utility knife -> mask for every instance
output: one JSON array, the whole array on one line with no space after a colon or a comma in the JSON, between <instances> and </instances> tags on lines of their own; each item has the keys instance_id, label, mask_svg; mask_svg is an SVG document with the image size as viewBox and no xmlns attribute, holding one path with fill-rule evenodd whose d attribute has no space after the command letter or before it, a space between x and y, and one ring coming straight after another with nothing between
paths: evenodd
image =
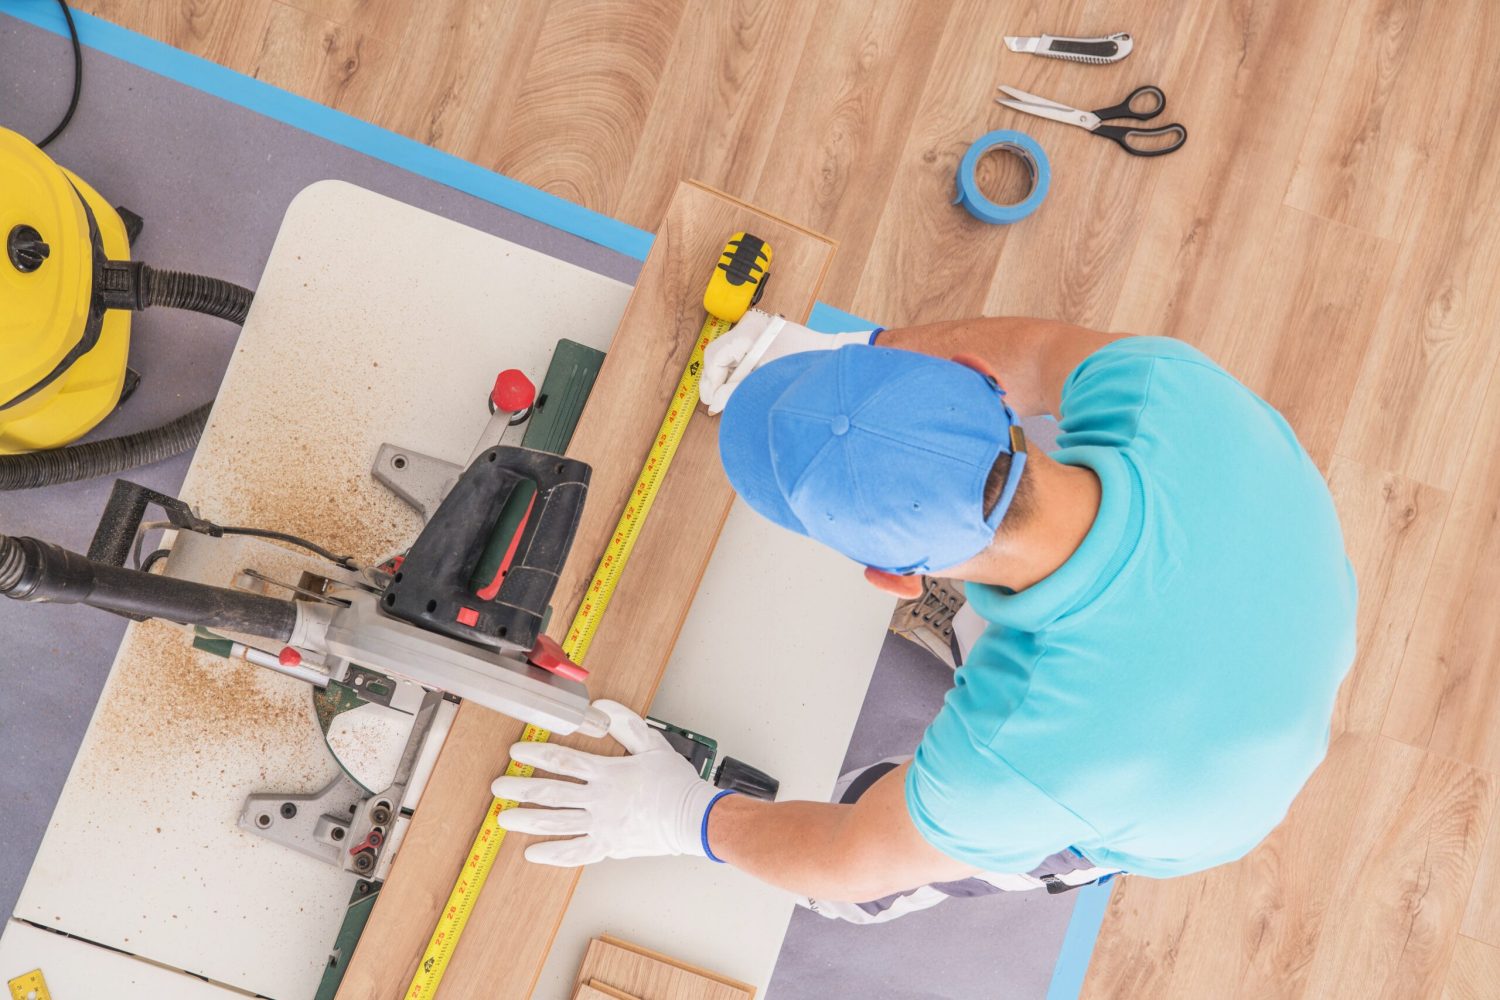
<instances>
[{"instance_id":1,"label":"utility knife","mask_svg":"<svg viewBox=\"0 0 1500 1000\"><path fill-rule=\"evenodd\" d=\"M1118 33L1107 36L1084 38L1045 36L1004 36L1006 46L1013 51L1085 63L1101 64L1117 62L1129 54L1134 44L1129 33Z\"/></svg>"}]
</instances>

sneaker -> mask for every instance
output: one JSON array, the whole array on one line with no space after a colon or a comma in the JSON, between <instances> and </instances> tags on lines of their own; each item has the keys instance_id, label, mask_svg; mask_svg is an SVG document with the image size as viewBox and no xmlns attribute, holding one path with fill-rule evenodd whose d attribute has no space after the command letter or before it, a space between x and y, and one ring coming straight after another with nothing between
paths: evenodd
<instances>
[{"instance_id":1,"label":"sneaker","mask_svg":"<svg viewBox=\"0 0 1500 1000\"><path fill-rule=\"evenodd\" d=\"M889 628L898 635L925 648L953 670L957 664L954 647L953 618L965 603L965 597L957 582L923 576L923 593L919 597L903 600L896 606Z\"/></svg>"}]
</instances>

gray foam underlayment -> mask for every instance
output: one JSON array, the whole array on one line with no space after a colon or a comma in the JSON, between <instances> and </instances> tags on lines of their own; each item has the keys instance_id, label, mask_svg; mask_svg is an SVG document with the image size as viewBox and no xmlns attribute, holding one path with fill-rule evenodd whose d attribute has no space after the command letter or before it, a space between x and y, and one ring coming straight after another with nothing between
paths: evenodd
<instances>
[{"instance_id":1,"label":"gray foam underlayment","mask_svg":"<svg viewBox=\"0 0 1500 1000\"><path fill-rule=\"evenodd\" d=\"M254 288L287 207L297 191L322 178L342 179L620 280L633 282L640 264L622 255L92 50L87 50L83 98L71 127L47 151L94 185L111 202L129 207L147 220L133 255L152 264L213 274ZM955 901L878 927L850 927L798 910L767 994L770 1000L835 997L1028 998L1044 996L1073 900L1031 893ZM10 914L87 725L124 630L124 621L83 608L0 604L0 911ZM136 317L130 364L143 375L139 392L94 434L106 437L154 426L214 396L234 345L235 329L205 316L153 310ZM912 750L951 682L951 671L916 647L894 637L885 644L850 747L846 768ZM71 53L66 40L0 13L0 124L36 138L51 129L67 102ZM86 549L110 488L108 480L0 495L0 533L42 537L77 550ZM134 481L173 495L183 481L190 455L131 472Z\"/></svg>"}]
</instances>

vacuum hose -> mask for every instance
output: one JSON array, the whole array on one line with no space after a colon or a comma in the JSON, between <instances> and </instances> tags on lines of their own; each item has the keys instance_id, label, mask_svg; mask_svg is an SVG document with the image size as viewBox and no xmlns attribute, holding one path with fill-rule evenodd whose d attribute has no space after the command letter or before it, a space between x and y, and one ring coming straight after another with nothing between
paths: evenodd
<instances>
[{"instance_id":1,"label":"vacuum hose","mask_svg":"<svg viewBox=\"0 0 1500 1000\"><path fill-rule=\"evenodd\" d=\"M291 638L298 617L294 602L144 572L95 561L65 548L29 537L14 538L0 534L0 594L22 601L67 604L82 604L136 618L160 618L183 624L250 634L283 643Z\"/></svg>"},{"instance_id":2,"label":"vacuum hose","mask_svg":"<svg viewBox=\"0 0 1500 1000\"><path fill-rule=\"evenodd\" d=\"M214 316L241 325L245 322L253 298L253 291L219 279L189 273L167 270L158 270L142 265L139 276L139 295L140 307L159 306L182 309Z\"/></svg>"},{"instance_id":3,"label":"vacuum hose","mask_svg":"<svg viewBox=\"0 0 1500 1000\"><path fill-rule=\"evenodd\" d=\"M211 410L211 402L161 426L142 432L45 451L0 456L0 492L37 488L105 476L142 465L154 464L196 446ZM159 306L183 309L209 315L243 325L255 293L248 289L219 279L170 270L156 270L146 265L134 265L135 284L132 308Z\"/></svg>"}]
</instances>

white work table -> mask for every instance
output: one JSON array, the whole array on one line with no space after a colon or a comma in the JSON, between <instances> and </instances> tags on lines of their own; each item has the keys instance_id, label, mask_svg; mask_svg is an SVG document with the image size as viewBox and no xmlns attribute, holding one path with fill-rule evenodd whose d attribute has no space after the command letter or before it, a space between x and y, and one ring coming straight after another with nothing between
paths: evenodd
<instances>
[{"instance_id":1,"label":"white work table","mask_svg":"<svg viewBox=\"0 0 1500 1000\"><path fill-rule=\"evenodd\" d=\"M419 519L368 475L377 446L386 440L457 463L466 457L489 417L482 402L498 369L516 366L539 384L556 341L563 337L606 349L631 289L621 283L338 181L308 187L290 206L182 496L212 520L292 531L369 560L411 543ZM336 773L313 720L308 689L298 681L191 652L181 634L156 623L128 632L20 900L15 916L229 986L279 1000L311 998L355 881L352 875L239 830L234 823L247 793L316 790ZM783 798L825 798L833 785L875 662L891 606L847 561L765 522L736 503L660 687L652 713L717 738L720 748L781 778ZM708 861L666 860L603 863L584 872L544 970L537 996L567 998L588 938L606 932L765 987L793 906L788 896ZM35 966L66 964L71 983L101 968L93 996L197 998L220 992L183 976L125 977L106 968L140 961L93 949L108 960L69 962L62 954L89 948L11 920L0 944L0 982Z\"/></svg>"}]
</instances>

